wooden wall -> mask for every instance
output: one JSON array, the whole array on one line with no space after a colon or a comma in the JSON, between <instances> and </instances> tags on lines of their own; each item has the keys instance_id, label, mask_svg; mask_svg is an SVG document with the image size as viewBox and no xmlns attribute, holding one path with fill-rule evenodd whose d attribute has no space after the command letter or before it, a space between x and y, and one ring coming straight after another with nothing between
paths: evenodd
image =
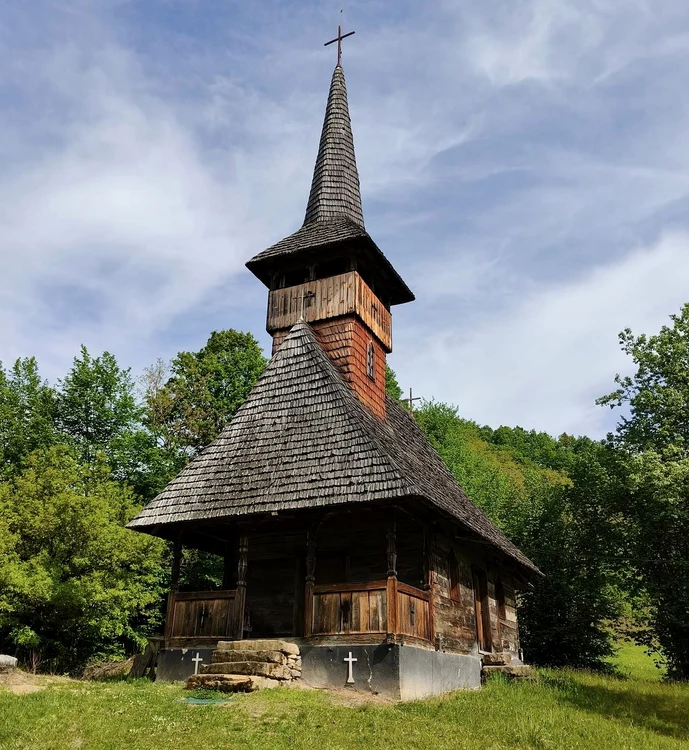
<instances>
[{"instance_id":1,"label":"wooden wall","mask_svg":"<svg viewBox=\"0 0 689 750\"><path fill-rule=\"evenodd\" d=\"M315 581L316 585L325 584L379 581L387 577L387 536L386 519L379 514L363 510L358 513L346 513L334 515L321 526L317 538ZM413 586L422 586L425 581L422 526L403 514L396 514L396 535L398 580Z\"/></svg>"},{"instance_id":2,"label":"wooden wall","mask_svg":"<svg viewBox=\"0 0 689 750\"><path fill-rule=\"evenodd\" d=\"M389 353L392 348L391 314L355 270L342 274L270 291L269 295L267 319L267 332L272 333L287 330L293 326L302 314L302 298L308 292L314 296L304 301L303 311L305 320L311 324L344 316L356 314Z\"/></svg>"},{"instance_id":3,"label":"wooden wall","mask_svg":"<svg viewBox=\"0 0 689 750\"><path fill-rule=\"evenodd\" d=\"M509 572L499 567L495 561L481 554L479 546L472 548L441 534L434 534L433 553L432 596L435 616L434 625L436 640L444 650L467 654L477 647L477 626L472 567L476 566L486 571L492 651L507 651L516 655L519 650L519 643L515 592L512 578ZM450 587L450 553L453 549L459 573L458 597L452 598ZM496 595L496 585L499 578L502 583L505 601L504 616L500 616Z\"/></svg>"}]
</instances>

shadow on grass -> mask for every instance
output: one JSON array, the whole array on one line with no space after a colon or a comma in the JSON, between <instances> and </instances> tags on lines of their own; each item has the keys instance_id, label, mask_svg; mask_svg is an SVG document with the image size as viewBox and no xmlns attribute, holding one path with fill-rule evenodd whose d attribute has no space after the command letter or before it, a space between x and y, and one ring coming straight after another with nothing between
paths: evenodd
<instances>
[{"instance_id":1,"label":"shadow on grass","mask_svg":"<svg viewBox=\"0 0 689 750\"><path fill-rule=\"evenodd\" d=\"M608 681L604 684L589 684L573 676L551 675L543 675L543 684L555 689L559 701L602 716L656 732L660 734L682 740L689 739L689 690L664 684L621 679Z\"/></svg>"}]
</instances>

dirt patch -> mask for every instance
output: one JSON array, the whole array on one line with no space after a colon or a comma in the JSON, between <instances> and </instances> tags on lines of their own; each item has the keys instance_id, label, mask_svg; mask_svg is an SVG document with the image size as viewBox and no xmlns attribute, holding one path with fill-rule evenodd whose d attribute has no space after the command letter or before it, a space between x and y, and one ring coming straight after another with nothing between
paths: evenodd
<instances>
[{"instance_id":1,"label":"dirt patch","mask_svg":"<svg viewBox=\"0 0 689 750\"><path fill-rule=\"evenodd\" d=\"M358 708L364 705L390 705L396 703L393 699L372 693L364 693L349 689L344 688L340 689L328 689L324 691L330 698L334 705L353 708Z\"/></svg>"},{"instance_id":2,"label":"dirt patch","mask_svg":"<svg viewBox=\"0 0 689 750\"><path fill-rule=\"evenodd\" d=\"M24 672L18 669L13 669L5 671L0 671L0 689L6 689L16 695L23 695L28 694L42 690L55 683L61 683L72 682L71 678L49 675L35 675Z\"/></svg>"}]
</instances>

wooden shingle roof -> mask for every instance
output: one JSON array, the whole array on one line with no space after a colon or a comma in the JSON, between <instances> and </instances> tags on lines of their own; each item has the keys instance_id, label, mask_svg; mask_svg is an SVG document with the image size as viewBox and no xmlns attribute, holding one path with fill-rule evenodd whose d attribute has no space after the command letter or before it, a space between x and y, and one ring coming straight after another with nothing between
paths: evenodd
<instances>
[{"instance_id":1,"label":"wooden shingle roof","mask_svg":"<svg viewBox=\"0 0 689 750\"><path fill-rule=\"evenodd\" d=\"M267 512L414 498L429 502L524 567L535 572L537 568L472 504L411 416L394 399L388 399L386 421L376 418L362 405L318 343L312 329L301 320L292 329L244 403L222 433L195 458L129 523L129 528L157 533L169 524L244 516Z\"/></svg>"},{"instance_id":2,"label":"wooden shingle roof","mask_svg":"<svg viewBox=\"0 0 689 750\"><path fill-rule=\"evenodd\" d=\"M338 64L333 73L326 108L323 126L305 216L304 224L343 217L350 219L353 223L363 228L364 224L358 172L356 162L345 80L342 67Z\"/></svg>"}]
</instances>

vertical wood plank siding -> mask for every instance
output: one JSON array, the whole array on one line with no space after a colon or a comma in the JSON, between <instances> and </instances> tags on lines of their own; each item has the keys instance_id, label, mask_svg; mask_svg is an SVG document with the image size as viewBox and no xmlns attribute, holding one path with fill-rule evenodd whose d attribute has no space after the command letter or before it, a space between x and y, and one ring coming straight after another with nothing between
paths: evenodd
<instances>
[{"instance_id":1,"label":"vertical wood plank siding","mask_svg":"<svg viewBox=\"0 0 689 750\"><path fill-rule=\"evenodd\" d=\"M349 315L358 315L388 353L392 350L392 325L391 314L380 301L356 271L346 273L269 292L267 323L267 331L272 334L288 330L297 322L302 312L302 296L308 292L315 295L304 302L304 320L311 323Z\"/></svg>"},{"instance_id":2,"label":"vertical wood plank siding","mask_svg":"<svg viewBox=\"0 0 689 750\"><path fill-rule=\"evenodd\" d=\"M397 624L391 629L388 614L388 581L357 584L339 584L315 586L313 592L313 635L368 634L382 634L405 635L430 641L430 597L428 593L402 583L397 583Z\"/></svg>"},{"instance_id":3,"label":"vertical wood plank siding","mask_svg":"<svg viewBox=\"0 0 689 750\"><path fill-rule=\"evenodd\" d=\"M207 592L171 592L168 604L165 636L166 640L178 638L213 639L232 637L236 628L237 614L235 604L236 590Z\"/></svg>"}]
</instances>

